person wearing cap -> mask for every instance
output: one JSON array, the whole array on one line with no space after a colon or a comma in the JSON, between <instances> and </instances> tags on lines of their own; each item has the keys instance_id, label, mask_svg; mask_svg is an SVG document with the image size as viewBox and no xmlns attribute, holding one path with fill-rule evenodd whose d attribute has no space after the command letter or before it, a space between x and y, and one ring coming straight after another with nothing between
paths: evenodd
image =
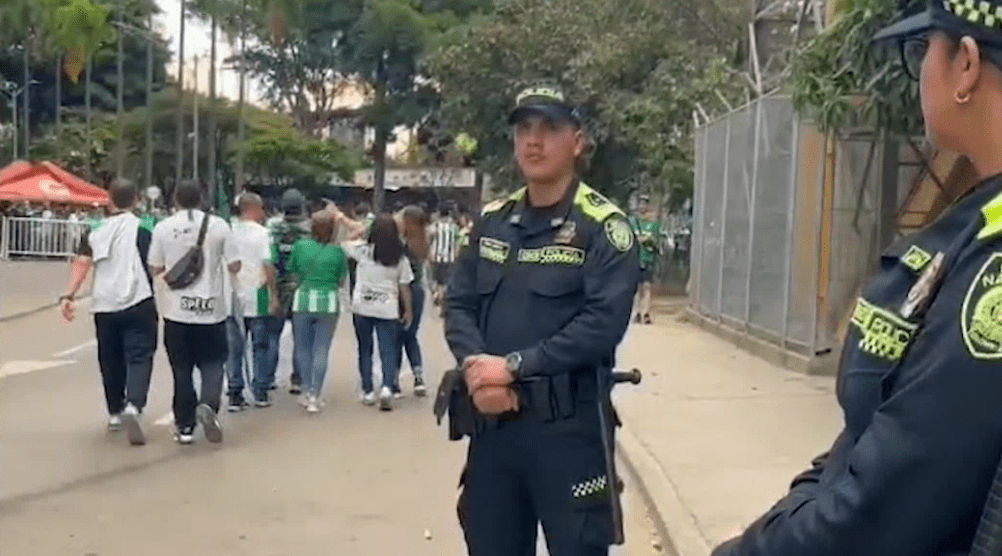
<instances>
[{"instance_id":1,"label":"person wearing cap","mask_svg":"<svg viewBox=\"0 0 1002 556\"><path fill-rule=\"evenodd\" d=\"M272 222L268 230L271 243L273 266L275 270L275 280L279 301L278 308L281 318L273 319L272 342L278 343L286 321L292 319L293 312L292 307L295 293L299 285L294 274L288 271L288 264L294 246L299 240L310 237L310 226L306 206L306 198L298 189L290 188L283 192L281 199L282 218ZM289 392L292 396L302 394L301 375L294 357ZM278 349L268 351L274 354L274 366L277 366Z\"/></svg>"},{"instance_id":2,"label":"person wearing cap","mask_svg":"<svg viewBox=\"0 0 1002 556\"><path fill-rule=\"evenodd\" d=\"M629 220L638 240L641 275L637 300L635 323L653 324L650 312L653 274L657 256L661 254L661 242L662 234L660 224L656 219L650 206L649 196L645 194L640 196L638 200L637 214L632 215Z\"/></svg>"},{"instance_id":3,"label":"person wearing cap","mask_svg":"<svg viewBox=\"0 0 1002 556\"><path fill-rule=\"evenodd\" d=\"M828 451L814 460L809 469L793 479L789 492L739 536L714 549L713 556L956 555L969 553L1002 447L1002 213L1002 2L968 2L964 0L935 0L920 13L908 17L875 35L876 40L898 47L908 74L918 80L926 135L936 147L967 156L982 179L922 231L893 243L882 255L878 269L857 299L842 352L836 391L846 424Z\"/></svg>"},{"instance_id":4,"label":"person wearing cap","mask_svg":"<svg viewBox=\"0 0 1002 556\"><path fill-rule=\"evenodd\" d=\"M471 438L458 510L471 556L534 554L538 524L542 523L551 556L606 555L612 537L608 489L617 483L606 478L598 410L598 369L611 370L616 348L628 325L640 270L635 239L625 214L601 194L579 180L575 168L586 142L578 115L556 87L539 86L520 93L511 117L516 162L527 186L485 206L471 233L469 247L460 254L447 292L445 326L447 343L462 369L476 415L477 433Z\"/></svg>"}]
</instances>

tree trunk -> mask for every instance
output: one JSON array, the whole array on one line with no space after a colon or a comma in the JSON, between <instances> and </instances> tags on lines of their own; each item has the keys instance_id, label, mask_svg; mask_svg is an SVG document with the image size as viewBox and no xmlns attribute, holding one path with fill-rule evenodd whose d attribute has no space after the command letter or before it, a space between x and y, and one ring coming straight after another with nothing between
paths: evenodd
<instances>
[{"instance_id":1,"label":"tree trunk","mask_svg":"<svg viewBox=\"0 0 1002 556\"><path fill-rule=\"evenodd\" d=\"M91 110L92 106L91 81L92 65L92 54L88 52L87 56L85 72L85 143L84 154L86 174L88 180L93 181L92 154L92 138L91 136L92 122Z\"/></svg>"},{"instance_id":2,"label":"tree trunk","mask_svg":"<svg viewBox=\"0 0 1002 556\"><path fill-rule=\"evenodd\" d=\"M375 110L377 118L374 126L375 134L373 146L373 157L374 179L372 205L373 213L378 215L384 210L385 189L386 152L388 135L386 128L385 100L384 65L382 59L377 64L375 90Z\"/></svg>"},{"instance_id":3,"label":"tree trunk","mask_svg":"<svg viewBox=\"0 0 1002 556\"><path fill-rule=\"evenodd\" d=\"M30 146L30 99L31 79L29 50L29 40L25 40L23 47L23 56L24 70L23 75L24 79L23 98L23 110L24 114L23 118L24 140L24 159L31 163Z\"/></svg>"},{"instance_id":4,"label":"tree trunk","mask_svg":"<svg viewBox=\"0 0 1002 556\"><path fill-rule=\"evenodd\" d=\"M116 102L116 128L117 133L116 150L116 178L119 179L123 178L125 153L124 140L124 69L123 65L124 61L124 27L120 25L118 30L116 59L117 71ZM118 18L120 24L124 24L124 20L122 12L122 7L120 4Z\"/></svg>"},{"instance_id":5,"label":"tree trunk","mask_svg":"<svg viewBox=\"0 0 1002 556\"><path fill-rule=\"evenodd\" d=\"M62 55L57 55L56 59L54 79L55 83L55 136L56 158L62 163L61 120L61 104L62 88L61 84L62 78Z\"/></svg>"},{"instance_id":6,"label":"tree trunk","mask_svg":"<svg viewBox=\"0 0 1002 556\"><path fill-rule=\"evenodd\" d=\"M153 39L152 35L147 35L146 70L146 106L147 110L146 131L146 142L144 181L146 190L153 185L152 175L153 171L153 118L152 95L153 69ZM153 21L152 10L148 14L148 29L153 30Z\"/></svg>"}]
</instances>

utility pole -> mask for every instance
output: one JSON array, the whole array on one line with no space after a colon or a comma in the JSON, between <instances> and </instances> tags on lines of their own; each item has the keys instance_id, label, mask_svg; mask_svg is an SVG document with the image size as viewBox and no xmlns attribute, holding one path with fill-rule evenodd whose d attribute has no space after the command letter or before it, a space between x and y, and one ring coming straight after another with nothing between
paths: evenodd
<instances>
[{"instance_id":1,"label":"utility pole","mask_svg":"<svg viewBox=\"0 0 1002 556\"><path fill-rule=\"evenodd\" d=\"M183 179L184 137L184 110L183 105L184 89L183 80L184 82L185 20L186 0L181 0L180 13L180 33L179 46L177 112L177 125L175 175L175 182L174 187L177 187Z\"/></svg>"},{"instance_id":2,"label":"utility pole","mask_svg":"<svg viewBox=\"0 0 1002 556\"><path fill-rule=\"evenodd\" d=\"M238 147L234 187L234 199L244 190L245 140L245 91L246 75L244 58L246 45L246 20L247 0L243 0L241 13L240 40L239 83L239 96Z\"/></svg>"},{"instance_id":3,"label":"utility pole","mask_svg":"<svg viewBox=\"0 0 1002 556\"><path fill-rule=\"evenodd\" d=\"M218 8L217 2L214 0L212 5L210 55L209 90L209 127L208 138L209 142L208 165L208 178L209 204L213 209L217 209L217 185L216 181L217 169L217 136L216 101L216 78L217 38L216 30L217 24L217 17L216 13Z\"/></svg>"},{"instance_id":4,"label":"utility pole","mask_svg":"<svg viewBox=\"0 0 1002 556\"><path fill-rule=\"evenodd\" d=\"M193 112L193 158L192 179L197 182L199 177L199 132L200 128L199 121L199 98L198 75L199 57L196 53L194 60L193 84L194 86Z\"/></svg>"}]
</instances>

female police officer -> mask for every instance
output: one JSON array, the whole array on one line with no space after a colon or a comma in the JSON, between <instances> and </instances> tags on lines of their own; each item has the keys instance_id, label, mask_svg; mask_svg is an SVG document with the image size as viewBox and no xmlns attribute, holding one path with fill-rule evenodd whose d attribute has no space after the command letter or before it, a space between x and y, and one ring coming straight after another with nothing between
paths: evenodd
<instances>
[{"instance_id":1,"label":"female police officer","mask_svg":"<svg viewBox=\"0 0 1002 556\"><path fill-rule=\"evenodd\" d=\"M471 438L459 511L470 555L523 556L535 554L537 524L541 521L551 556L595 556L607 554L610 541L609 489L615 480L606 478L597 406L597 373L610 371L614 352L628 325L639 269L633 233L622 211L575 177L575 162L585 146L577 115L557 88L542 85L520 93L512 117L516 161L528 187L487 206L455 268L446 298L446 335L450 348L464 369L466 383L478 413L477 433Z\"/></svg>"},{"instance_id":2,"label":"female police officer","mask_svg":"<svg viewBox=\"0 0 1002 556\"><path fill-rule=\"evenodd\" d=\"M924 230L891 246L882 256L878 270L857 300L841 361L836 393L844 413L845 427L829 451L813 462L813 467L795 479L788 494L740 536L715 549L714 556L938 556L968 552L1002 447L1002 70L1002 5L1001 1L933 0L926 10L879 32L877 40L898 40L906 67L919 81L922 107L928 138L939 147L967 155L983 180Z\"/></svg>"}]
</instances>

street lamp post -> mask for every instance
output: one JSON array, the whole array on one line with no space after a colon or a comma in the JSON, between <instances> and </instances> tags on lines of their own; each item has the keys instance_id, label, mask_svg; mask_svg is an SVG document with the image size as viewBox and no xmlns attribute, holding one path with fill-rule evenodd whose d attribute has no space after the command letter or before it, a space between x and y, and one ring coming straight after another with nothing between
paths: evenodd
<instances>
[{"instance_id":1,"label":"street lamp post","mask_svg":"<svg viewBox=\"0 0 1002 556\"><path fill-rule=\"evenodd\" d=\"M19 87L11 82L5 82L2 91L9 99L9 105L12 111L12 116L13 132L12 136L13 150L13 160L16 161L19 153L18 148L19 139L18 118L17 114L18 112L17 100L19 95L24 91L25 87Z\"/></svg>"},{"instance_id":2,"label":"street lamp post","mask_svg":"<svg viewBox=\"0 0 1002 556\"><path fill-rule=\"evenodd\" d=\"M146 190L152 186L153 134L152 92L153 72L153 45L154 39L152 11L147 18L149 30L136 27L121 21L115 23L120 29L120 34L126 32L143 36L147 40L146 59L146 90L145 94L147 113L145 136L146 141L144 181ZM121 58L120 56L119 73L120 84L124 79L121 73ZM121 131L121 116L118 124ZM121 91L118 98L121 105ZM122 141L120 130L119 143ZM121 174L121 166L119 166L119 174Z\"/></svg>"}]
</instances>

